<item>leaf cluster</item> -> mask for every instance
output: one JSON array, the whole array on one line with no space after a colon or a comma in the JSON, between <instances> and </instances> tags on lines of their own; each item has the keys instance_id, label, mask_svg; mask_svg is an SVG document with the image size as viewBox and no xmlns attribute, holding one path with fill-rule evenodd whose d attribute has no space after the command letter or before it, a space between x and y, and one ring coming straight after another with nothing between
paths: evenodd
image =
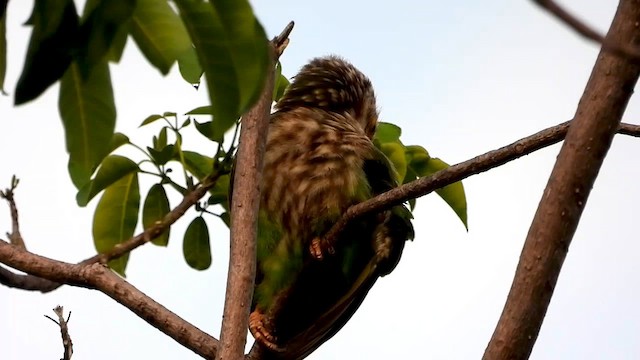
<instances>
[{"instance_id":1,"label":"leaf cluster","mask_svg":"<svg viewBox=\"0 0 640 360\"><path fill-rule=\"evenodd\" d=\"M183 252L186 262L196 270L208 269L212 261L209 232L205 215L217 217L229 226L230 218L227 197L240 117L257 101L269 69L269 45L263 28L255 16L247 0L176 0L170 3L166 0L88 0L79 14L73 0L36 0L28 24L33 28L22 72L15 89L15 104L23 104L34 100L53 84L60 82L58 105L64 130L70 179L78 190L76 200L79 206L85 206L100 194L93 220L93 240L98 252L105 253L132 237L140 219L144 230L162 222L172 209L167 189L184 196L210 175L218 180L209 190L209 198L194 205L198 215L191 220L183 237ZM132 143L129 137L116 131L116 109L109 65L118 63L129 40L135 43L151 66L166 75L177 62L182 78L197 89L204 76L210 103L189 111L183 116L170 111L148 116L139 126L155 126L162 124L147 146ZM394 164L400 183L406 183L449 166L438 158L431 158L425 149L416 145L405 146L400 140L401 129L393 124L381 123L374 142ZM461 182L438 190L438 194L449 204L466 226L466 202ZM189 150L182 133L194 129L213 143L211 153L205 154ZM2 92L6 65L6 2L0 2L0 88ZM281 97L289 83L279 62L275 67L274 102ZM128 259L126 255L108 262L113 269L124 275ZM158 246L167 246L171 234L169 229L151 241ZM140 157L125 157L117 152L123 145L137 149ZM143 175L157 179L149 189L141 189L139 179Z\"/></svg>"}]
</instances>

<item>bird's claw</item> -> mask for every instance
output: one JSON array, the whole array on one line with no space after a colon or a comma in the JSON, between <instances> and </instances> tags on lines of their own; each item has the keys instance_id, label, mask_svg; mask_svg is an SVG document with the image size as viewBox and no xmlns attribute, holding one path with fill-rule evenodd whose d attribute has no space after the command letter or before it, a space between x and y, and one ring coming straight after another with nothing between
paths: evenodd
<instances>
[{"instance_id":1,"label":"bird's claw","mask_svg":"<svg viewBox=\"0 0 640 360\"><path fill-rule=\"evenodd\" d=\"M249 327L250 331L257 342L259 342L261 346L265 347L272 351L281 352L282 348L277 344L277 338L273 335L265 315L258 311L259 310L254 310L249 317Z\"/></svg>"},{"instance_id":2,"label":"bird's claw","mask_svg":"<svg viewBox=\"0 0 640 360\"><path fill-rule=\"evenodd\" d=\"M335 254L335 249L326 241L322 238L316 236L311 242L309 249L312 256L313 257L318 260L322 260L325 254L329 254L331 255Z\"/></svg>"}]
</instances>

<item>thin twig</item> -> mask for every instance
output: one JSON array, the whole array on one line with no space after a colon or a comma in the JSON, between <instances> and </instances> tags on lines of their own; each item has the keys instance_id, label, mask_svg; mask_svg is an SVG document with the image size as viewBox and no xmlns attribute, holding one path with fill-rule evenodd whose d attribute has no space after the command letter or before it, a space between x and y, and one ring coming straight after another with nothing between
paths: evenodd
<instances>
[{"instance_id":1,"label":"thin twig","mask_svg":"<svg viewBox=\"0 0 640 360\"><path fill-rule=\"evenodd\" d=\"M199 201L216 183L219 178L227 172L217 169L214 173L208 176L190 192L186 194L180 203L166 215L163 219L141 233L118 245L108 252L95 255L79 263L85 265L99 262L104 263L120 257L138 247L155 239L163 233L179 219L181 218L188 209ZM45 279L39 279L30 275L15 274L8 270L0 267L0 284L25 290L39 291L45 293L55 290L62 285Z\"/></svg>"},{"instance_id":2,"label":"thin twig","mask_svg":"<svg viewBox=\"0 0 640 360\"><path fill-rule=\"evenodd\" d=\"M293 27L292 21L278 37L274 38L270 44L269 63L269 71L259 100L242 118L242 124L240 132L240 144L236 158L231 207L231 233L229 266L224 309L220 340L222 346L216 357L219 360L243 359L246 340L250 306L252 299L256 267L256 247L257 217L259 205L261 174L271 107L274 78L274 64L288 43L288 37Z\"/></svg>"},{"instance_id":3,"label":"thin twig","mask_svg":"<svg viewBox=\"0 0 640 360\"><path fill-rule=\"evenodd\" d=\"M162 234L172 225L185 214L185 212L200 200L216 183L221 176L227 173L218 169L210 175L206 177L201 183L196 185L195 188L185 195L181 202L177 206L164 216L162 220L157 222L152 226L145 230L141 233L115 246L109 251L105 253L96 255L83 261L83 265L98 262L105 263L111 260L116 259L128 253L138 247L153 240Z\"/></svg>"},{"instance_id":4,"label":"thin twig","mask_svg":"<svg viewBox=\"0 0 640 360\"><path fill-rule=\"evenodd\" d=\"M603 49L611 52L615 54L625 56L636 62L640 61L640 49L630 44L621 43L616 39L605 39L605 37L571 14L553 0L533 0L533 2L545 9L573 29L579 34L588 39L601 44Z\"/></svg>"},{"instance_id":5,"label":"thin twig","mask_svg":"<svg viewBox=\"0 0 640 360\"><path fill-rule=\"evenodd\" d=\"M10 210L10 214L12 222L12 232L7 234L8 237L11 243L24 249L27 249L23 238L20 232L18 213L14 195L15 195L15 190L19 182L15 175L12 177L10 187L0 192L0 198L4 199L8 202Z\"/></svg>"},{"instance_id":6,"label":"thin twig","mask_svg":"<svg viewBox=\"0 0 640 360\"><path fill-rule=\"evenodd\" d=\"M487 360L528 359L538 336L564 261L589 195L640 74L640 65L626 57L620 57L603 50L599 55L561 149L526 238L512 285L501 316L483 357ZM630 44L640 38L640 29L637 22L640 17L640 5L637 0L622 0L619 6L606 39L622 44Z\"/></svg>"},{"instance_id":7,"label":"thin twig","mask_svg":"<svg viewBox=\"0 0 640 360\"><path fill-rule=\"evenodd\" d=\"M47 315L43 315L58 325L60 329L61 333L64 350L63 358L60 360L70 360L72 356L73 352L73 343L69 334L68 327L68 323L71 315L70 311L66 321L63 314L63 307L59 305L52 309L57 316L59 320L56 320Z\"/></svg>"}]
</instances>

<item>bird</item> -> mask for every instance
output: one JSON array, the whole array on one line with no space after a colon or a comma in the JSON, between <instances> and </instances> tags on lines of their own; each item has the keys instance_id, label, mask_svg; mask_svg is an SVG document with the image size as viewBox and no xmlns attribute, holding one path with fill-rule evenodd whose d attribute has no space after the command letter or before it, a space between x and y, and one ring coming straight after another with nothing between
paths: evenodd
<instances>
[{"instance_id":1,"label":"bird","mask_svg":"<svg viewBox=\"0 0 640 360\"><path fill-rule=\"evenodd\" d=\"M406 241L414 238L410 211L402 204L351 220L330 247L322 241L329 230L351 206L397 187L400 180L391 162L375 145L374 140L379 114L372 82L362 72L343 58L331 55L315 58L303 66L276 104L269 120L263 167L258 221L256 277L248 327L267 359L303 359L336 334L353 315L379 277L390 274L399 262Z\"/></svg>"}]
</instances>

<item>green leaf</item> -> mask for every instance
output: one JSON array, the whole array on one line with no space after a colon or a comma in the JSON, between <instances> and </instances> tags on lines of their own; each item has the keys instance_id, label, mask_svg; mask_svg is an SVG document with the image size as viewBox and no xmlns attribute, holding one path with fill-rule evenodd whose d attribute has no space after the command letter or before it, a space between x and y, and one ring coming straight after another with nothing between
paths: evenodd
<instances>
[{"instance_id":1,"label":"green leaf","mask_svg":"<svg viewBox=\"0 0 640 360\"><path fill-rule=\"evenodd\" d=\"M269 42L262 26L256 18L248 0L217 0L211 2L212 7L220 18L224 33L228 41L227 45L235 67L240 98L240 115L249 108L258 98L262 90L266 77L267 72L273 69L268 69L269 63Z\"/></svg>"},{"instance_id":2,"label":"green leaf","mask_svg":"<svg viewBox=\"0 0 640 360\"><path fill-rule=\"evenodd\" d=\"M137 164L131 160L125 157L117 155L110 155L104 159L94 179L89 182L82 187L76 196L77 204L82 207L86 206L91 199L101 191L115 183L122 178L140 170Z\"/></svg>"},{"instance_id":3,"label":"green leaf","mask_svg":"<svg viewBox=\"0 0 640 360\"><path fill-rule=\"evenodd\" d=\"M76 46L79 26L77 13L73 0L36 0L34 10L30 19L30 24L34 24L29 43L25 63L15 91L15 104L19 105L35 99L62 76L68 68L72 60L72 53Z\"/></svg>"},{"instance_id":4,"label":"green leaf","mask_svg":"<svg viewBox=\"0 0 640 360\"><path fill-rule=\"evenodd\" d=\"M121 133L117 132L115 132L113 137L110 143L109 149L109 153L113 152L121 146L129 143L129 138L125 135Z\"/></svg>"},{"instance_id":5,"label":"green leaf","mask_svg":"<svg viewBox=\"0 0 640 360\"><path fill-rule=\"evenodd\" d=\"M136 7L136 0L108 0L110 1L87 2L85 10L89 7L93 7L88 13L80 27L80 43L76 58L82 74L84 78L88 77L89 73L95 65L103 61L111 49L115 38L119 30L127 24L131 17Z\"/></svg>"},{"instance_id":6,"label":"green leaf","mask_svg":"<svg viewBox=\"0 0 640 360\"><path fill-rule=\"evenodd\" d=\"M220 218L225 224L229 229L230 227L230 214L227 212L223 212L220 216Z\"/></svg>"},{"instance_id":7,"label":"green leaf","mask_svg":"<svg viewBox=\"0 0 640 360\"><path fill-rule=\"evenodd\" d=\"M467 206L465 193L463 185L461 181L460 181L436 190L436 192L451 208L456 214L462 222L468 231L467 214ZM431 175L450 166L439 158L430 158L426 167L420 169L419 176L422 177Z\"/></svg>"},{"instance_id":8,"label":"green leaf","mask_svg":"<svg viewBox=\"0 0 640 360\"><path fill-rule=\"evenodd\" d=\"M194 120L194 124L198 132L210 140L219 143L223 141L224 137L224 132L220 133L218 128L215 126L215 122L211 121L200 123Z\"/></svg>"},{"instance_id":9,"label":"green leaf","mask_svg":"<svg viewBox=\"0 0 640 360\"><path fill-rule=\"evenodd\" d=\"M6 27L6 8L9 0L2 0L0 3L0 91L3 95L7 95L7 94L4 88L4 84L6 73L7 60L7 56Z\"/></svg>"},{"instance_id":10,"label":"green leaf","mask_svg":"<svg viewBox=\"0 0 640 360\"><path fill-rule=\"evenodd\" d=\"M407 170L403 184L410 182L423 175L419 175L428 171L430 156L426 149L421 146L417 145L410 145L405 147L405 155L408 163ZM412 210L415 206L415 200L412 206Z\"/></svg>"},{"instance_id":11,"label":"green leaf","mask_svg":"<svg viewBox=\"0 0 640 360\"><path fill-rule=\"evenodd\" d=\"M185 169L192 174L199 180L202 180L213 171L213 158L205 156L195 152L189 151L183 151L184 163ZM176 155L172 160L181 161Z\"/></svg>"},{"instance_id":12,"label":"green leaf","mask_svg":"<svg viewBox=\"0 0 640 360\"><path fill-rule=\"evenodd\" d=\"M170 210L170 205L164 187L160 184L154 184L150 189L148 193L143 206L142 219L143 227L145 230L153 226L157 221L161 221ZM168 244L170 232L170 228L152 241L153 244L160 246L167 246Z\"/></svg>"},{"instance_id":13,"label":"green leaf","mask_svg":"<svg viewBox=\"0 0 640 360\"><path fill-rule=\"evenodd\" d=\"M190 111L184 114L187 115L212 115L213 113L213 107L209 105L207 106L201 106Z\"/></svg>"},{"instance_id":14,"label":"green leaf","mask_svg":"<svg viewBox=\"0 0 640 360\"><path fill-rule=\"evenodd\" d=\"M203 70L198 61L197 54L195 48L191 47L178 57L177 62L178 60L179 70L181 75L185 81L193 85L200 85L200 80L203 74Z\"/></svg>"},{"instance_id":15,"label":"green leaf","mask_svg":"<svg viewBox=\"0 0 640 360\"><path fill-rule=\"evenodd\" d=\"M90 77L83 82L78 66L73 63L63 77L61 83L59 97L59 110L64 125L67 150L70 156L68 167L73 184L79 189L86 184L97 166L110 151L111 144L114 134L116 112L108 64L105 59L99 64L95 66Z\"/></svg>"},{"instance_id":16,"label":"green leaf","mask_svg":"<svg viewBox=\"0 0 640 360\"><path fill-rule=\"evenodd\" d=\"M376 131L374 138L380 141L380 143L384 143L395 142L399 141L401 133L401 128L393 124L384 122L379 122Z\"/></svg>"},{"instance_id":17,"label":"green leaf","mask_svg":"<svg viewBox=\"0 0 640 360\"><path fill-rule=\"evenodd\" d=\"M140 203L140 197L137 173L130 173L106 189L99 202L96 208L93 221L93 232L94 244L98 253L105 253L111 250L114 246L127 240L132 237L138 220L138 214ZM124 276L129 254L127 254L119 258L109 261L108 265L115 271Z\"/></svg>"},{"instance_id":18,"label":"green leaf","mask_svg":"<svg viewBox=\"0 0 640 360\"><path fill-rule=\"evenodd\" d=\"M118 26L111 42L111 46L106 56L108 61L118 63L120 60L127 41L130 29L130 18L129 18ZM82 18L86 19L95 8L103 2L102 0L88 0L83 10ZM134 3L135 7L135 0L126 0Z\"/></svg>"},{"instance_id":19,"label":"green leaf","mask_svg":"<svg viewBox=\"0 0 640 360\"><path fill-rule=\"evenodd\" d=\"M407 145L405 151L406 155L409 162L419 164L424 162L426 164L430 158L428 151L424 147L417 145Z\"/></svg>"},{"instance_id":20,"label":"green leaf","mask_svg":"<svg viewBox=\"0 0 640 360\"><path fill-rule=\"evenodd\" d=\"M162 115L156 114L152 114L154 115L150 115L138 126L141 127L142 127L151 123L155 122L156 120L164 118Z\"/></svg>"},{"instance_id":21,"label":"green leaf","mask_svg":"<svg viewBox=\"0 0 640 360\"><path fill-rule=\"evenodd\" d=\"M121 58L127 42L130 31L130 21L119 27L114 36L111 47L107 55L107 60L111 62L118 63Z\"/></svg>"},{"instance_id":22,"label":"green leaf","mask_svg":"<svg viewBox=\"0 0 640 360\"><path fill-rule=\"evenodd\" d=\"M183 254L188 265L194 269L199 270L204 270L210 267L212 260L208 227L204 219L200 216L197 216L190 224L185 232L183 244Z\"/></svg>"},{"instance_id":23,"label":"green leaf","mask_svg":"<svg viewBox=\"0 0 640 360\"><path fill-rule=\"evenodd\" d=\"M229 196L230 175L226 174L219 177L214 187L209 191L211 195L208 200L208 204L220 204L225 210L229 210L228 196Z\"/></svg>"},{"instance_id":24,"label":"green leaf","mask_svg":"<svg viewBox=\"0 0 640 360\"><path fill-rule=\"evenodd\" d=\"M280 74L276 79L274 86L273 101L278 101L284 94L286 90L290 83L289 81L284 75Z\"/></svg>"},{"instance_id":25,"label":"green leaf","mask_svg":"<svg viewBox=\"0 0 640 360\"><path fill-rule=\"evenodd\" d=\"M405 177L407 170L407 163L405 155L405 147L399 143L392 142L381 144L381 150L387 157L392 163L397 174L397 180L400 184Z\"/></svg>"},{"instance_id":26,"label":"green leaf","mask_svg":"<svg viewBox=\"0 0 640 360\"><path fill-rule=\"evenodd\" d=\"M257 99L263 87L269 65L268 42L264 30L255 17L247 0L219 0L211 3L188 0L176 0L175 3L194 43L200 64L204 70L213 112L216 133L224 133L233 126L242 113L248 109Z\"/></svg>"},{"instance_id":27,"label":"green leaf","mask_svg":"<svg viewBox=\"0 0 640 360\"><path fill-rule=\"evenodd\" d=\"M163 74L167 74L175 61L187 50L192 46L191 41L184 25L166 0L138 0L136 8L133 14L131 25L131 35L138 46L149 62L154 66Z\"/></svg>"},{"instance_id":28,"label":"green leaf","mask_svg":"<svg viewBox=\"0 0 640 360\"><path fill-rule=\"evenodd\" d=\"M175 146L171 144L167 145L159 151L153 148L147 146L147 149L152 157L155 163L159 165L165 165L168 161L172 159L177 152Z\"/></svg>"},{"instance_id":29,"label":"green leaf","mask_svg":"<svg viewBox=\"0 0 640 360\"><path fill-rule=\"evenodd\" d=\"M160 132L157 139L157 142L154 147L156 150L160 150L164 149L167 145L168 141L167 131L167 127L163 127Z\"/></svg>"}]
</instances>

